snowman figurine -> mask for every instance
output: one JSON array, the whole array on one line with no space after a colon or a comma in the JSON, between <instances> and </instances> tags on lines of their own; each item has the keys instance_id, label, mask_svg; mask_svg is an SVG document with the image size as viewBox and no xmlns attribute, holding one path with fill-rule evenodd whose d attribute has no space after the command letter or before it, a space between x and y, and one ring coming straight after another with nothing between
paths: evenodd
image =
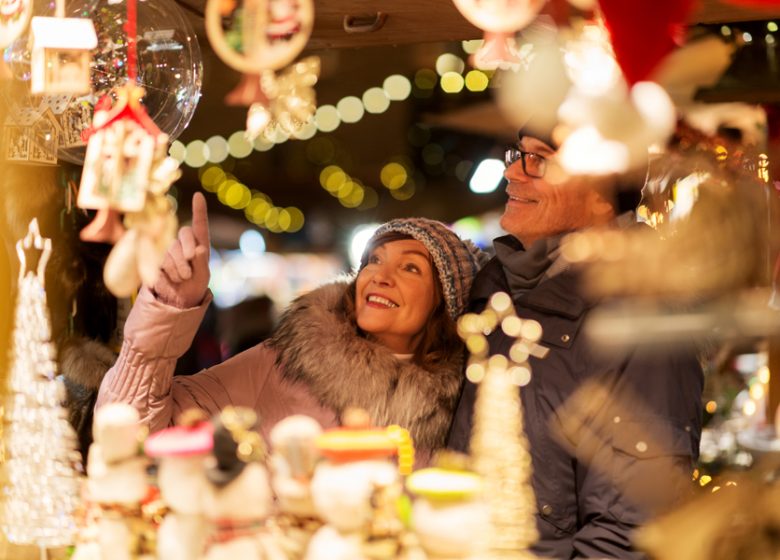
<instances>
[{"instance_id":1,"label":"snowman figurine","mask_svg":"<svg viewBox=\"0 0 780 560\"><path fill-rule=\"evenodd\" d=\"M402 525L397 513L402 489L398 468L391 458L398 452L398 443L386 429L370 429L368 415L363 411L350 410L344 413L344 428L329 430L317 438L317 447L326 459L316 467L311 486L313 501L317 511L326 524L312 537L305 558L309 560L367 560L395 558L399 551Z\"/></svg>"},{"instance_id":2,"label":"snowman figurine","mask_svg":"<svg viewBox=\"0 0 780 560\"><path fill-rule=\"evenodd\" d=\"M316 439L323 433L320 424L312 418L304 415L294 415L286 418L276 424L270 434L270 442L273 450L269 462L272 473L271 485L277 499L278 511L273 520L273 526L276 539L289 560L301 560L312 536L323 524L317 515L311 495L310 484L319 455L316 445Z\"/></svg>"},{"instance_id":3,"label":"snowman figurine","mask_svg":"<svg viewBox=\"0 0 780 560\"><path fill-rule=\"evenodd\" d=\"M478 475L462 470L455 470L444 468L427 468L415 472L406 479L406 489L416 497L412 509L412 525L418 541L429 560L477 560L485 556L479 554L480 544L489 529L489 510L481 498L481 480Z\"/></svg>"},{"instance_id":4,"label":"snowman figurine","mask_svg":"<svg viewBox=\"0 0 780 560\"><path fill-rule=\"evenodd\" d=\"M101 512L98 524L98 541L102 560L129 560L138 556L139 547L137 530L133 530L141 518L141 503L148 490L146 471L147 461L142 452L142 441L147 429L141 426L138 412L131 406L120 403L111 403L96 410L93 431L94 441L88 452L87 472L88 476L87 491L90 500L99 505Z\"/></svg>"},{"instance_id":5,"label":"snowman figurine","mask_svg":"<svg viewBox=\"0 0 780 560\"><path fill-rule=\"evenodd\" d=\"M205 474L205 461L213 447L213 428L201 411L193 409L182 414L178 425L153 434L145 442L146 455L159 461L157 479L162 499L170 509L160 526L157 537L157 557L161 560L196 560L201 558L204 552L207 529L205 514L206 498L210 489Z\"/></svg>"},{"instance_id":6,"label":"snowman figurine","mask_svg":"<svg viewBox=\"0 0 780 560\"><path fill-rule=\"evenodd\" d=\"M206 503L206 515L212 529L207 540L206 560L285 560L285 556L276 545L266 528L266 521L271 512L273 501L267 472L263 462L265 455L265 445L257 430L258 418L253 410L241 407L227 407L213 419L213 449L205 470L206 477L211 484Z\"/></svg>"}]
</instances>

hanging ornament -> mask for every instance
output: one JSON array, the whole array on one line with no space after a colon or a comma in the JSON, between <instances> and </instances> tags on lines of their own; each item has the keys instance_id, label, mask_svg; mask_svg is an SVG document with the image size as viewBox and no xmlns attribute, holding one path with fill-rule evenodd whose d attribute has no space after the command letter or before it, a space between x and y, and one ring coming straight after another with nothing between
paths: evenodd
<instances>
[{"instance_id":1,"label":"hanging ornament","mask_svg":"<svg viewBox=\"0 0 780 560\"><path fill-rule=\"evenodd\" d=\"M58 146L63 133L61 122L48 104L43 99L37 107L29 107L22 109L13 106L8 110L3 129L3 154L6 161L20 163L56 165Z\"/></svg>"},{"instance_id":2,"label":"hanging ornament","mask_svg":"<svg viewBox=\"0 0 780 560\"><path fill-rule=\"evenodd\" d=\"M94 220L81 231L82 240L116 243L106 262L104 280L109 290L118 297L127 297L133 294L142 281L151 286L156 279L167 248L174 238L177 225L173 204L166 194L171 185L180 175L177 161L167 156L168 136L160 131L141 105L144 89L134 85L136 74L135 28L136 22L135 0L127 0L128 83L119 91L117 103L112 108L107 97L97 104L89 139L78 199L79 207L98 210ZM124 213L124 226L119 219Z\"/></svg>"},{"instance_id":3,"label":"hanging ornament","mask_svg":"<svg viewBox=\"0 0 780 560\"><path fill-rule=\"evenodd\" d=\"M74 515L77 506L80 486L77 472L80 462L76 435L67 419L67 412L61 405L65 398L65 388L57 378L56 348L51 339L51 325L45 287L45 272L52 251L51 240L41 236L36 218L32 219L26 237L15 244L20 264L9 381L10 394L6 402L4 415L5 475L3 512L1 526L9 542L17 544L33 544L39 547L44 558L46 548L72 544L76 529ZM39 251L37 266L28 265L26 251Z\"/></svg>"},{"instance_id":4,"label":"hanging ornament","mask_svg":"<svg viewBox=\"0 0 780 560\"><path fill-rule=\"evenodd\" d=\"M56 0L56 17L32 17L30 37L32 42L31 78L31 93L35 95L45 93L58 94L62 93L77 94L85 94L91 90L90 79L91 50L97 47L97 38L92 20L85 18L65 18L65 0Z\"/></svg>"},{"instance_id":5,"label":"hanging ornament","mask_svg":"<svg viewBox=\"0 0 780 560\"><path fill-rule=\"evenodd\" d=\"M658 0L651 3L644 0L598 0L606 27L609 31L616 58L624 74L629 85L648 79L663 59L684 41L687 21L696 3L695 0Z\"/></svg>"},{"instance_id":6,"label":"hanging ornament","mask_svg":"<svg viewBox=\"0 0 780 560\"><path fill-rule=\"evenodd\" d=\"M264 132L269 133L278 128L288 135L293 134L311 119L316 109L316 100L313 88L319 76L320 66L318 57L306 58L277 75L276 71L293 61L305 46L311 33L314 13L312 0L250 0L227 2L223 0L208 0L205 17L208 36L215 51L226 64L244 74L240 83L226 98L226 104L250 106L247 121L247 136L253 140ZM223 28L223 21L227 21L227 28Z\"/></svg>"},{"instance_id":7,"label":"hanging ornament","mask_svg":"<svg viewBox=\"0 0 780 560\"><path fill-rule=\"evenodd\" d=\"M264 133L269 136L279 129L289 136L301 129L313 116L316 110L316 95L313 88L318 79L320 68L320 59L316 57L307 57L278 74L271 71L264 72L258 81L264 101L251 103L247 118L246 135L251 142Z\"/></svg>"},{"instance_id":8,"label":"hanging ornament","mask_svg":"<svg viewBox=\"0 0 780 560\"><path fill-rule=\"evenodd\" d=\"M485 70L506 69L516 69L524 62L514 37L514 33L522 29L535 19L547 0L453 0L456 7L468 21L485 31L483 46L472 57L471 62L474 67Z\"/></svg>"}]
</instances>

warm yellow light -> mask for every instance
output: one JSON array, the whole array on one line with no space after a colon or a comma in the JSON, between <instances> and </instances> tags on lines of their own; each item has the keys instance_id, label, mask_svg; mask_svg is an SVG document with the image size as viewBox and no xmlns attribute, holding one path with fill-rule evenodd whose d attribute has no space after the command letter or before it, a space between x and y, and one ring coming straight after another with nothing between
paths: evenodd
<instances>
[{"instance_id":1,"label":"warm yellow light","mask_svg":"<svg viewBox=\"0 0 780 560\"><path fill-rule=\"evenodd\" d=\"M261 134L261 135L256 138L253 144L254 149L261 152L265 152L268 151L274 147L274 143Z\"/></svg>"},{"instance_id":2,"label":"warm yellow light","mask_svg":"<svg viewBox=\"0 0 780 560\"><path fill-rule=\"evenodd\" d=\"M288 232L293 233L300 231L303 227L305 222L305 218L303 212L296 207L288 207L285 209L290 218L290 223L287 229Z\"/></svg>"},{"instance_id":3,"label":"warm yellow light","mask_svg":"<svg viewBox=\"0 0 780 560\"><path fill-rule=\"evenodd\" d=\"M228 140L228 150L231 156L237 159L241 159L246 157L252 153L253 149L253 145L247 138L244 131L237 131L232 134Z\"/></svg>"},{"instance_id":4,"label":"warm yellow light","mask_svg":"<svg viewBox=\"0 0 780 560\"><path fill-rule=\"evenodd\" d=\"M206 141L209 152L209 161L213 163L222 163L228 156L228 144L224 137L218 136L213 136Z\"/></svg>"},{"instance_id":5,"label":"warm yellow light","mask_svg":"<svg viewBox=\"0 0 780 560\"><path fill-rule=\"evenodd\" d=\"M411 92L411 82L407 77L399 74L395 74L388 77L384 80L382 89L386 93L386 97L390 100L395 101L402 101L408 98Z\"/></svg>"},{"instance_id":6,"label":"warm yellow light","mask_svg":"<svg viewBox=\"0 0 780 560\"><path fill-rule=\"evenodd\" d=\"M465 63L461 58L451 53L444 53L438 57L435 66L437 73L442 77L446 74L451 72L461 74L465 68Z\"/></svg>"},{"instance_id":7,"label":"warm yellow light","mask_svg":"<svg viewBox=\"0 0 780 560\"><path fill-rule=\"evenodd\" d=\"M319 179L320 183L323 188L327 188L326 186L331 176L335 173L339 172L343 173L340 167L335 165L331 165L326 167L320 172Z\"/></svg>"},{"instance_id":8,"label":"warm yellow light","mask_svg":"<svg viewBox=\"0 0 780 560\"><path fill-rule=\"evenodd\" d=\"M248 204L251 199L251 196L247 187L239 182L232 182L232 183L224 195L224 201L227 206L236 209L241 209L240 205L242 201L246 200L244 207Z\"/></svg>"},{"instance_id":9,"label":"warm yellow light","mask_svg":"<svg viewBox=\"0 0 780 560\"><path fill-rule=\"evenodd\" d=\"M265 216L265 224L268 229L273 232L279 233L281 231L278 225L279 215L280 209L277 207L270 207Z\"/></svg>"},{"instance_id":10,"label":"warm yellow light","mask_svg":"<svg viewBox=\"0 0 780 560\"><path fill-rule=\"evenodd\" d=\"M363 95L362 100L366 111L373 114L380 114L386 111L390 105L390 98L384 89L376 87L368 89Z\"/></svg>"},{"instance_id":11,"label":"warm yellow light","mask_svg":"<svg viewBox=\"0 0 780 560\"><path fill-rule=\"evenodd\" d=\"M347 96L340 100L337 105L338 113L342 122L349 123L354 123L359 121L364 115L365 109L361 99L354 96Z\"/></svg>"},{"instance_id":12,"label":"warm yellow light","mask_svg":"<svg viewBox=\"0 0 780 560\"><path fill-rule=\"evenodd\" d=\"M473 40L464 40L461 44L464 51L468 54L473 54L477 52L484 42L482 39L475 39Z\"/></svg>"},{"instance_id":13,"label":"warm yellow light","mask_svg":"<svg viewBox=\"0 0 780 560\"><path fill-rule=\"evenodd\" d=\"M385 187L392 190L400 188L406 183L408 176L406 169L401 164L394 162L392 162L385 165L380 172L380 180Z\"/></svg>"},{"instance_id":14,"label":"warm yellow light","mask_svg":"<svg viewBox=\"0 0 780 560\"><path fill-rule=\"evenodd\" d=\"M240 184L236 180L231 178L224 181L219 185L217 193L218 200L223 204L227 205L227 197L228 193L234 186Z\"/></svg>"},{"instance_id":15,"label":"warm yellow light","mask_svg":"<svg viewBox=\"0 0 780 560\"><path fill-rule=\"evenodd\" d=\"M711 400L707 402L705 406L705 410L710 414L714 414L717 410L718 406L716 402L717 401Z\"/></svg>"},{"instance_id":16,"label":"warm yellow light","mask_svg":"<svg viewBox=\"0 0 780 560\"><path fill-rule=\"evenodd\" d=\"M465 81L465 85L468 90L474 92L480 92L485 90L488 86L489 80L486 74L479 70L471 70L466 74Z\"/></svg>"},{"instance_id":17,"label":"warm yellow light","mask_svg":"<svg viewBox=\"0 0 780 560\"><path fill-rule=\"evenodd\" d=\"M343 188L345 184L350 183L349 178L346 173L340 170L339 171L332 173L328 178L324 185L324 189L335 196L339 196L336 194Z\"/></svg>"},{"instance_id":18,"label":"warm yellow light","mask_svg":"<svg viewBox=\"0 0 780 560\"><path fill-rule=\"evenodd\" d=\"M765 392L764 387L761 383L754 383L749 390L750 395L753 400L757 401L761 400L764 396Z\"/></svg>"},{"instance_id":19,"label":"warm yellow light","mask_svg":"<svg viewBox=\"0 0 780 560\"><path fill-rule=\"evenodd\" d=\"M362 204L365 195L365 191L360 185L353 183L354 187L348 195L339 199L342 205L348 208L356 208Z\"/></svg>"},{"instance_id":20,"label":"warm yellow light","mask_svg":"<svg viewBox=\"0 0 780 560\"><path fill-rule=\"evenodd\" d=\"M286 208L280 208L278 218L278 226L281 231L285 232L289 231L292 221L290 214Z\"/></svg>"},{"instance_id":21,"label":"warm yellow light","mask_svg":"<svg viewBox=\"0 0 780 560\"><path fill-rule=\"evenodd\" d=\"M771 21L767 23L767 30L773 33L778 31L778 25L775 21Z\"/></svg>"},{"instance_id":22,"label":"warm yellow light","mask_svg":"<svg viewBox=\"0 0 780 560\"><path fill-rule=\"evenodd\" d=\"M261 225L265 225L265 216L272 206L271 201L255 196L251 201L245 210L245 216L251 221L256 224Z\"/></svg>"},{"instance_id":23,"label":"warm yellow light","mask_svg":"<svg viewBox=\"0 0 780 560\"><path fill-rule=\"evenodd\" d=\"M181 142L177 140L172 143L169 149L169 155L181 163L185 162L186 154L187 149L185 145Z\"/></svg>"},{"instance_id":24,"label":"warm yellow light","mask_svg":"<svg viewBox=\"0 0 780 560\"><path fill-rule=\"evenodd\" d=\"M210 166L204 170L200 177L201 183L204 189L210 192L217 192L220 183L226 179L226 174L219 166L213 165L215 166Z\"/></svg>"},{"instance_id":25,"label":"warm yellow light","mask_svg":"<svg viewBox=\"0 0 780 560\"><path fill-rule=\"evenodd\" d=\"M770 379L770 369L766 366L762 366L758 371L758 377L762 384L768 384Z\"/></svg>"},{"instance_id":26,"label":"warm yellow light","mask_svg":"<svg viewBox=\"0 0 780 560\"><path fill-rule=\"evenodd\" d=\"M699 484L703 487L710 483L712 481L712 477L709 475L702 475L699 480Z\"/></svg>"},{"instance_id":27,"label":"warm yellow light","mask_svg":"<svg viewBox=\"0 0 780 560\"><path fill-rule=\"evenodd\" d=\"M335 192L335 196L340 199L344 199L349 197L353 190L358 186L356 182L349 180L343 182Z\"/></svg>"},{"instance_id":28,"label":"warm yellow light","mask_svg":"<svg viewBox=\"0 0 780 560\"><path fill-rule=\"evenodd\" d=\"M454 72L446 72L441 78L440 84L443 91L451 94L460 92L464 86L464 79L462 75Z\"/></svg>"},{"instance_id":29,"label":"warm yellow light","mask_svg":"<svg viewBox=\"0 0 780 560\"><path fill-rule=\"evenodd\" d=\"M313 120L310 120L297 131L293 135L296 139L303 140L307 140L311 138L315 135L317 131L317 127Z\"/></svg>"},{"instance_id":30,"label":"warm yellow light","mask_svg":"<svg viewBox=\"0 0 780 560\"><path fill-rule=\"evenodd\" d=\"M743 413L747 416L751 416L755 414L757 409L756 403L752 400L749 400L744 404L743 409Z\"/></svg>"},{"instance_id":31,"label":"warm yellow light","mask_svg":"<svg viewBox=\"0 0 780 560\"><path fill-rule=\"evenodd\" d=\"M340 118L339 113L336 107L332 105L323 105L318 108L315 114L314 121L318 129L323 132L330 132L339 127L341 121Z\"/></svg>"},{"instance_id":32,"label":"warm yellow light","mask_svg":"<svg viewBox=\"0 0 780 560\"><path fill-rule=\"evenodd\" d=\"M199 168L207 163L209 154L208 152L208 148L204 142L200 140L194 140L187 145L184 163L189 166L195 168Z\"/></svg>"}]
</instances>

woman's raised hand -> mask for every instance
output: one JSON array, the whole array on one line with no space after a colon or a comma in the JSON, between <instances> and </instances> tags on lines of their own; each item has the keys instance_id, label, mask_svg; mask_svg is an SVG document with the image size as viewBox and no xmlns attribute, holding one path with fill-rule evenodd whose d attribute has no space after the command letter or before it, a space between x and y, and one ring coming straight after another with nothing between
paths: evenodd
<instances>
[{"instance_id":1,"label":"woman's raised hand","mask_svg":"<svg viewBox=\"0 0 780 560\"><path fill-rule=\"evenodd\" d=\"M178 237L169 248L157 280L152 288L158 300L169 305L182 309L194 307L201 304L207 292L210 275L209 266L210 239L206 200L202 193L194 193L192 201L192 225L180 227Z\"/></svg>"}]
</instances>

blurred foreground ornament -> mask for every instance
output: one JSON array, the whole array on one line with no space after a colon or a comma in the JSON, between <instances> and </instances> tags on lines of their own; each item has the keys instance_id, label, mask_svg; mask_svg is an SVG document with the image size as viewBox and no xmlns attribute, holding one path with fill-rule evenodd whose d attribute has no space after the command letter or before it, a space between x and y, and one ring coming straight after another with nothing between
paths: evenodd
<instances>
[{"instance_id":1,"label":"blurred foreground ornament","mask_svg":"<svg viewBox=\"0 0 780 560\"><path fill-rule=\"evenodd\" d=\"M492 296L485 311L480 314L466 314L458 320L458 332L471 354L466 375L473 383L479 383L470 446L475 471L482 477L485 499L490 510L490 528L484 535L483 549L502 558L535 559L530 549L538 537L535 519L536 505L531 480L531 458L523 425L523 409L518 387L530 382L531 372L528 360L530 356L544 358L549 350L538 344L542 334L542 327L537 321L521 319L515 315L513 302L508 294L500 292ZM487 335L500 326L507 336L519 339L511 346L509 359L501 355L488 356L489 349Z\"/></svg>"},{"instance_id":2,"label":"blurred foreground ornament","mask_svg":"<svg viewBox=\"0 0 780 560\"><path fill-rule=\"evenodd\" d=\"M275 72L290 63L304 48L309 38L313 25L314 12L312 0L243 0L227 5L222 0L209 0L206 6L206 27L209 39L216 53L228 65L244 74L239 85L225 98L226 104L249 106L246 129L248 139L253 140L262 134L279 129L289 136L298 130L312 118L316 109L316 100L313 88L319 76L320 66L319 57L309 57L295 64L277 76ZM229 28L223 29L223 22L227 20Z\"/></svg>"},{"instance_id":3,"label":"blurred foreground ornament","mask_svg":"<svg viewBox=\"0 0 780 560\"><path fill-rule=\"evenodd\" d=\"M65 0L57 0L56 18L36 16L32 19L30 36L32 41L31 70L31 94L36 95L45 93L52 94L85 94L91 91L90 75L91 50L97 46L97 38L92 21L87 18L64 18Z\"/></svg>"},{"instance_id":4,"label":"blurred foreground ornament","mask_svg":"<svg viewBox=\"0 0 780 560\"><path fill-rule=\"evenodd\" d=\"M9 542L17 544L33 544L43 549L71 544L75 537L75 522L73 516L78 503L79 483L77 469L80 465L76 434L71 427L62 404L65 399L65 388L57 378L56 348L51 340L51 327L44 281L47 263L51 254L51 240L41 237L37 219L33 219L25 238L16 243L20 265L10 369L9 392L5 407L4 430L5 459L3 467L6 473L1 527ZM36 269L27 261L29 252L40 252Z\"/></svg>"},{"instance_id":5,"label":"blurred foreground ornament","mask_svg":"<svg viewBox=\"0 0 780 560\"><path fill-rule=\"evenodd\" d=\"M776 505L780 499L780 487L777 470L763 470L761 475L736 477L681 508L652 522L638 530L635 539L638 548L648 553L656 560L726 560L743 559L747 560L772 559L780 557L780 545L776 537L780 529L780 514Z\"/></svg>"},{"instance_id":6,"label":"blurred foreground ornament","mask_svg":"<svg viewBox=\"0 0 780 560\"><path fill-rule=\"evenodd\" d=\"M485 31L484 43L472 57L471 62L475 68L486 70L505 69L515 69L525 62L513 35L533 21L547 0L453 0L456 7L469 22Z\"/></svg>"},{"instance_id":7,"label":"blurred foreground ornament","mask_svg":"<svg viewBox=\"0 0 780 560\"><path fill-rule=\"evenodd\" d=\"M688 18L696 4L695 0L659 0L651 4L637 0L598 0L606 26L609 31L616 58L629 85L649 79L662 60L678 46L684 42Z\"/></svg>"},{"instance_id":8,"label":"blurred foreground ornament","mask_svg":"<svg viewBox=\"0 0 780 560\"><path fill-rule=\"evenodd\" d=\"M262 93L266 100L252 103L247 116L246 135L249 140L253 141L262 134L269 136L278 129L288 136L293 135L312 119L316 110L316 95L313 87L317 82L320 71L320 57L307 57L286 69L277 75L271 71L264 72L259 78L248 75L247 79L257 79Z\"/></svg>"},{"instance_id":9,"label":"blurred foreground ornament","mask_svg":"<svg viewBox=\"0 0 780 560\"><path fill-rule=\"evenodd\" d=\"M177 161L166 156L168 137L157 128L139 103L144 91L129 82L119 93L119 99L114 107L98 108L89 142L78 199L78 207L98 210L96 218L81 231L81 239L88 241L116 243L105 264L104 279L109 290L118 297L127 297L134 293L142 282L153 286L168 246L174 237L177 225L173 205L166 195L171 185L180 175ZM125 228L120 221L120 213L125 213L124 224L130 230L125 233Z\"/></svg>"}]
</instances>

